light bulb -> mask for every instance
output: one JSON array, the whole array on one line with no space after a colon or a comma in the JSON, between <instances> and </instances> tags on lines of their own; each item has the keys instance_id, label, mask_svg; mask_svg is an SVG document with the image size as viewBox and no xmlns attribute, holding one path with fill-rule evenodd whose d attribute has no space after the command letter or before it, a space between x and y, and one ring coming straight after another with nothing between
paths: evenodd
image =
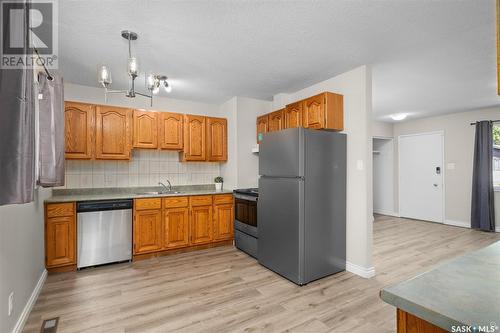
<instances>
[{"instance_id":1,"label":"light bulb","mask_svg":"<svg viewBox=\"0 0 500 333\"><path fill-rule=\"evenodd\" d=\"M170 83L166 80L164 82L164 88L167 93L170 93L172 91L172 87Z\"/></svg>"},{"instance_id":2,"label":"light bulb","mask_svg":"<svg viewBox=\"0 0 500 333\"><path fill-rule=\"evenodd\" d=\"M98 82L105 87L112 83L112 80L111 73L107 66L103 65L102 65L98 67Z\"/></svg>"},{"instance_id":3,"label":"light bulb","mask_svg":"<svg viewBox=\"0 0 500 333\"><path fill-rule=\"evenodd\" d=\"M127 70L129 75L132 76L137 76L138 74L138 66L137 59L134 57L132 57L128 59L128 66Z\"/></svg>"},{"instance_id":4,"label":"light bulb","mask_svg":"<svg viewBox=\"0 0 500 333\"><path fill-rule=\"evenodd\" d=\"M156 84L153 90L152 91L154 95L155 93L155 95L159 93L159 86L157 85Z\"/></svg>"},{"instance_id":5,"label":"light bulb","mask_svg":"<svg viewBox=\"0 0 500 333\"><path fill-rule=\"evenodd\" d=\"M149 90L153 90L155 86L156 82L155 75L152 73L150 73L150 74L146 76L146 88Z\"/></svg>"},{"instance_id":6,"label":"light bulb","mask_svg":"<svg viewBox=\"0 0 500 333\"><path fill-rule=\"evenodd\" d=\"M407 116L407 114L405 113L397 113L399 114L394 114L390 116L393 120L398 121L404 120Z\"/></svg>"}]
</instances>

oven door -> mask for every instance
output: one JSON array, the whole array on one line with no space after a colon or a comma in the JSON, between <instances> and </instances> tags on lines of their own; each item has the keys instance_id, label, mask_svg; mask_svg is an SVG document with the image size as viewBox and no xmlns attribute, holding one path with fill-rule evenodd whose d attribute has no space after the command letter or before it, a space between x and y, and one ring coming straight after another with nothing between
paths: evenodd
<instances>
[{"instance_id":1,"label":"oven door","mask_svg":"<svg viewBox=\"0 0 500 333\"><path fill-rule=\"evenodd\" d=\"M235 229L257 238L258 237L257 230L257 197L256 197L234 193L235 201L234 202L235 208L235 224L234 222Z\"/></svg>"}]
</instances>

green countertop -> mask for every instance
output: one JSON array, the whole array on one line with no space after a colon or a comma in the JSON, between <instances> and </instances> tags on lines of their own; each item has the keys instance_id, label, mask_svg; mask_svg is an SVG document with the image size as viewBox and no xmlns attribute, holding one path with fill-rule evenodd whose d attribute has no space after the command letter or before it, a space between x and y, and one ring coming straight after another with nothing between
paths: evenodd
<instances>
[{"instance_id":1,"label":"green countertop","mask_svg":"<svg viewBox=\"0 0 500 333\"><path fill-rule=\"evenodd\" d=\"M203 195L226 194L231 194L233 190L228 190L216 191L214 185L189 185L185 186L174 186L173 190L180 193L154 194L144 192L160 191L163 188L159 187L143 187L121 188L106 188L84 189L59 189L53 190L53 195L49 198L45 200L46 203L84 201L103 200L126 199L162 197L181 196Z\"/></svg>"},{"instance_id":2,"label":"green countertop","mask_svg":"<svg viewBox=\"0 0 500 333\"><path fill-rule=\"evenodd\" d=\"M404 282L381 290L380 297L386 302L446 330L451 331L452 325L483 326L500 326L500 241L485 248L471 252L441 265L429 271ZM486 332L500 332L498 328L495 330Z\"/></svg>"}]
</instances>

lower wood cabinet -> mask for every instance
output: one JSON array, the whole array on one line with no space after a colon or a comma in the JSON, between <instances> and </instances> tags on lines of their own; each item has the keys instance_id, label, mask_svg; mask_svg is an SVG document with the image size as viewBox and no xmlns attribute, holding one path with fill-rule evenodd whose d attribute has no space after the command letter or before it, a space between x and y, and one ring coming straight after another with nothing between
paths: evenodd
<instances>
[{"instance_id":1,"label":"lower wood cabinet","mask_svg":"<svg viewBox=\"0 0 500 333\"><path fill-rule=\"evenodd\" d=\"M397 309L397 333L446 333L447 331L424 320L400 309Z\"/></svg>"},{"instance_id":2,"label":"lower wood cabinet","mask_svg":"<svg viewBox=\"0 0 500 333\"><path fill-rule=\"evenodd\" d=\"M232 202L227 204L214 205L214 228L213 237L214 241L223 240L228 240L233 238L233 227L234 221L233 206Z\"/></svg>"},{"instance_id":3,"label":"lower wood cabinet","mask_svg":"<svg viewBox=\"0 0 500 333\"><path fill-rule=\"evenodd\" d=\"M47 269L76 265L76 227L74 203L57 203L55 204L47 204L45 208L45 261Z\"/></svg>"},{"instance_id":4,"label":"lower wood cabinet","mask_svg":"<svg viewBox=\"0 0 500 333\"><path fill-rule=\"evenodd\" d=\"M194 196L190 198L190 218L191 236L190 243L193 245L197 245L204 244L212 242L213 238L213 219L212 196Z\"/></svg>"},{"instance_id":5,"label":"lower wood cabinet","mask_svg":"<svg viewBox=\"0 0 500 333\"><path fill-rule=\"evenodd\" d=\"M161 250L163 245L162 238L162 219L161 202L159 198L154 198L150 199L137 199L134 201L133 236L133 255L154 252ZM160 202L160 206L156 209L155 202Z\"/></svg>"},{"instance_id":6,"label":"lower wood cabinet","mask_svg":"<svg viewBox=\"0 0 500 333\"><path fill-rule=\"evenodd\" d=\"M176 197L172 198L168 198L163 200L164 244L164 248L168 249L179 248L189 246L189 216L188 197Z\"/></svg>"}]
</instances>

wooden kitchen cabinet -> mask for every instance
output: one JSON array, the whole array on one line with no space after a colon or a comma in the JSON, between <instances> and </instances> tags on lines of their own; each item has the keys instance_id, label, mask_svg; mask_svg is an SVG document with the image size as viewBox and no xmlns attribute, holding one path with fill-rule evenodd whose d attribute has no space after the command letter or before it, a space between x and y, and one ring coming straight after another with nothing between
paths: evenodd
<instances>
[{"instance_id":1,"label":"wooden kitchen cabinet","mask_svg":"<svg viewBox=\"0 0 500 333\"><path fill-rule=\"evenodd\" d=\"M303 101L303 112L302 125L304 128L317 129L328 129L340 131L343 130L343 95L326 92L321 94L308 98Z\"/></svg>"},{"instance_id":2,"label":"wooden kitchen cabinet","mask_svg":"<svg viewBox=\"0 0 500 333\"><path fill-rule=\"evenodd\" d=\"M159 148L167 150L183 150L183 115L181 114L166 112L159 112Z\"/></svg>"},{"instance_id":3,"label":"wooden kitchen cabinet","mask_svg":"<svg viewBox=\"0 0 500 333\"><path fill-rule=\"evenodd\" d=\"M206 161L206 118L203 116L188 115L184 115L184 149L181 155L181 161Z\"/></svg>"},{"instance_id":4,"label":"wooden kitchen cabinet","mask_svg":"<svg viewBox=\"0 0 500 333\"><path fill-rule=\"evenodd\" d=\"M152 198L150 199L138 199L134 200L133 236L133 255L155 252L162 249L162 220L161 199L157 198Z\"/></svg>"},{"instance_id":5,"label":"wooden kitchen cabinet","mask_svg":"<svg viewBox=\"0 0 500 333\"><path fill-rule=\"evenodd\" d=\"M404 311L400 309L397 309L397 333L444 333L449 332L424 320L418 317Z\"/></svg>"},{"instance_id":6,"label":"wooden kitchen cabinet","mask_svg":"<svg viewBox=\"0 0 500 333\"><path fill-rule=\"evenodd\" d=\"M76 265L76 232L75 207L75 203L56 203L54 204L47 204L45 208L45 259L47 268L52 269L60 267Z\"/></svg>"},{"instance_id":7,"label":"wooden kitchen cabinet","mask_svg":"<svg viewBox=\"0 0 500 333\"><path fill-rule=\"evenodd\" d=\"M303 102L298 102L287 105L284 111L284 127L282 128L293 128L300 127L302 126L303 110Z\"/></svg>"},{"instance_id":8,"label":"wooden kitchen cabinet","mask_svg":"<svg viewBox=\"0 0 500 333\"><path fill-rule=\"evenodd\" d=\"M65 108L64 112L65 116L65 159L92 159L93 155L95 122L95 109L94 105L82 103L70 102L65 102Z\"/></svg>"},{"instance_id":9,"label":"wooden kitchen cabinet","mask_svg":"<svg viewBox=\"0 0 500 333\"><path fill-rule=\"evenodd\" d=\"M268 132L278 131L283 129L283 113L284 109L270 113L268 116Z\"/></svg>"},{"instance_id":10,"label":"wooden kitchen cabinet","mask_svg":"<svg viewBox=\"0 0 500 333\"><path fill-rule=\"evenodd\" d=\"M207 135L206 141L207 145L207 161L227 161L227 120L224 118L206 117Z\"/></svg>"},{"instance_id":11,"label":"wooden kitchen cabinet","mask_svg":"<svg viewBox=\"0 0 500 333\"><path fill-rule=\"evenodd\" d=\"M260 143L264 134L268 132L268 116L267 114L262 116L257 117L256 125L257 129L257 143Z\"/></svg>"},{"instance_id":12,"label":"wooden kitchen cabinet","mask_svg":"<svg viewBox=\"0 0 500 333\"><path fill-rule=\"evenodd\" d=\"M213 226L212 196L208 195L209 196L196 196L190 197L190 240L190 244L195 245L206 244L212 242L213 238Z\"/></svg>"},{"instance_id":13,"label":"wooden kitchen cabinet","mask_svg":"<svg viewBox=\"0 0 500 333\"><path fill-rule=\"evenodd\" d=\"M226 195L214 195L214 211L213 213L214 217L213 240L216 241L229 240L233 239L234 212L233 211L233 198L231 194Z\"/></svg>"},{"instance_id":14,"label":"wooden kitchen cabinet","mask_svg":"<svg viewBox=\"0 0 500 333\"><path fill-rule=\"evenodd\" d=\"M96 109L96 144L95 159L122 160L126 160L130 159L131 147L131 133L132 111L131 109L109 106L98 105Z\"/></svg>"},{"instance_id":15,"label":"wooden kitchen cabinet","mask_svg":"<svg viewBox=\"0 0 500 333\"><path fill-rule=\"evenodd\" d=\"M151 111L133 110L133 148L145 148L154 149L158 148L158 113Z\"/></svg>"},{"instance_id":16,"label":"wooden kitchen cabinet","mask_svg":"<svg viewBox=\"0 0 500 333\"><path fill-rule=\"evenodd\" d=\"M189 246L189 207L180 207L178 208L167 208L163 210L164 228L165 235L164 238L164 247L168 249L175 248L184 247Z\"/></svg>"}]
</instances>

